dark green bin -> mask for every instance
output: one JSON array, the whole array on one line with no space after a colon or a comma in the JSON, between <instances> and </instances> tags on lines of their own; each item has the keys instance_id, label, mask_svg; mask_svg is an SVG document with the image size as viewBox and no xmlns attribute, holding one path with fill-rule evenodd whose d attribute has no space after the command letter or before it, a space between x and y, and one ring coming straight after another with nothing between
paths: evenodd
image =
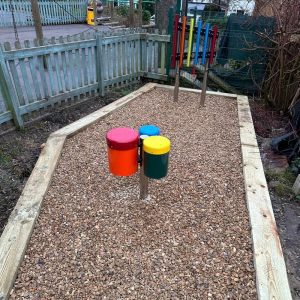
<instances>
[{"instance_id":1,"label":"dark green bin","mask_svg":"<svg viewBox=\"0 0 300 300\"><path fill-rule=\"evenodd\" d=\"M144 174L148 177L154 179L160 179L166 176L168 172L169 155L170 149L170 141L166 137L160 136L154 136L146 138L143 142L143 156Z\"/></svg>"}]
</instances>

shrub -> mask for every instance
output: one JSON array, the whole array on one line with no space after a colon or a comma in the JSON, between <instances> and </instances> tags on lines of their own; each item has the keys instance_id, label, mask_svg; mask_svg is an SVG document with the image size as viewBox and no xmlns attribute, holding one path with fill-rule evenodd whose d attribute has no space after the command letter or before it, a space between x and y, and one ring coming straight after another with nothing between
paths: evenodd
<instances>
[{"instance_id":1,"label":"shrub","mask_svg":"<svg viewBox=\"0 0 300 300\"><path fill-rule=\"evenodd\" d=\"M125 5L120 5L122 6L118 6L117 9L117 14L121 16L126 17L129 15L129 7Z\"/></svg>"},{"instance_id":2,"label":"shrub","mask_svg":"<svg viewBox=\"0 0 300 300\"><path fill-rule=\"evenodd\" d=\"M143 22L148 24L150 22L151 14L148 10L143 10L143 13L142 18Z\"/></svg>"}]
</instances>

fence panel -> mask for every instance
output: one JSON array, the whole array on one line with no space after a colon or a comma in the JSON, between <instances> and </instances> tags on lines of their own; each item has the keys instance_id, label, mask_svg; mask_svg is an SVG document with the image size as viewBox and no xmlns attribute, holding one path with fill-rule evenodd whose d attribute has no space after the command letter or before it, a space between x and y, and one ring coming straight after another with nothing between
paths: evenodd
<instances>
[{"instance_id":1,"label":"fence panel","mask_svg":"<svg viewBox=\"0 0 300 300\"><path fill-rule=\"evenodd\" d=\"M19 99L20 111L22 115L37 110L51 106L66 99L93 91L97 90L95 62L95 53L96 41L94 38L89 40L82 36L80 40L77 37L64 39L62 36L57 44L55 37L46 42L44 46L38 46L36 40L33 45L26 41L24 49L16 45L16 50L11 50L11 46L7 42L4 46L5 50L4 55L8 69L12 77L17 94Z\"/></svg>"},{"instance_id":2,"label":"fence panel","mask_svg":"<svg viewBox=\"0 0 300 300\"><path fill-rule=\"evenodd\" d=\"M85 0L58 0L54 1L48 0L39 0L39 5L42 23L44 25L54 25L63 24L80 23L85 22L86 17L87 1ZM12 10L14 12L15 20L17 26L33 26L33 22L31 8L31 4L30 0L12 0L10 5L10 0L0 0L0 16L1 14L0 23L0 27L8 27L13 26Z\"/></svg>"},{"instance_id":3,"label":"fence panel","mask_svg":"<svg viewBox=\"0 0 300 300\"><path fill-rule=\"evenodd\" d=\"M57 38L45 39L39 44L37 40L31 41L24 41L24 46L17 42L13 45L7 42L3 46L4 50L0 52L2 59L2 66L6 73L5 77L0 75L0 86L2 90L0 96L0 125L13 117L27 116L56 105L62 105L66 102L77 101L90 95L98 94L103 95L105 90L111 89L117 86L122 86L139 80L141 76L162 80L166 78L166 61L165 50L169 41L169 36L163 36L154 34L150 35L140 31L122 30L122 33L103 33L96 35L92 33ZM8 108L4 101L5 92L11 92L10 98L17 110L17 115L8 112ZM8 81L10 83L8 91L6 86Z\"/></svg>"},{"instance_id":4,"label":"fence panel","mask_svg":"<svg viewBox=\"0 0 300 300\"><path fill-rule=\"evenodd\" d=\"M167 45L169 42L169 36L166 35L152 34L145 35L145 39L142 43L141 48L142 46L143 59L142 61L143 71L147 73L147 77L155 79L159 79L163 80L166 79L166 53Z\"/></svg>"},{"instance_id":5,"label":"fence panel","mask_svg":"<svg viewBox=\"0 0 300 300\"><path fill-rule=\"evenodd\" d=\"M131 34L125 34L118 36L107 36L103 39L102 43L103 63L103 74L104 86L108 89L111 87L126 84L132 81L140 80L140 74L142 70L141 65L141 53L140 49L141 45L140 40L140 33L133 33Z\"/></svg>"}]
</instances>

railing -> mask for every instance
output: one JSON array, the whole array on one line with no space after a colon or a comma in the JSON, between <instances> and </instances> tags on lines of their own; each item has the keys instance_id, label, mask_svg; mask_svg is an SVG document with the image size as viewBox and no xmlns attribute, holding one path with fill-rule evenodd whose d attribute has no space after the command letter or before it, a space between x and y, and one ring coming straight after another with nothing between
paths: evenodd
<instances>
[{"instance_id":1,"label":"railing","mask_svg":"<svg viewBox=\"0 0 300 300\"><path fill-rule=\"evenodd\" d=\"M53 25L85 22L86 16L87 4L87 0L57 0L53 1L47 0L39 0L39 7L41 16L42 24L45 25ZM10 5L10 0L0 0L0 27L8 27L13 26L12 11L14 12L15 20L17 26L32 26L34 25L32 17L31 4L30 0L12 0Z\"/></svg>"},{"instance_id":2,"label":"railing","mask_svg":"<svg viewBox=\"0 0 300 300\"><path fill-rule=\"evenodd\" d=\"M9 43L5 43L0 51L0 124L13 119L16 125L22 127L27 118L32 118L31 113L56 105L62 105L66 102L75 102L92 95L104 95L105 92L118 86L124 86L140 80L140 76L163 80L167 79L166 72L166 51L170 36L146 33L140 30L123 30L115 35L111 33L89 33L78 36L44 40L42 46L38 45L36 40L32 43L25 41L23 49L20 44L16 42L14 50Z\"/></svg>"}]
</instances>

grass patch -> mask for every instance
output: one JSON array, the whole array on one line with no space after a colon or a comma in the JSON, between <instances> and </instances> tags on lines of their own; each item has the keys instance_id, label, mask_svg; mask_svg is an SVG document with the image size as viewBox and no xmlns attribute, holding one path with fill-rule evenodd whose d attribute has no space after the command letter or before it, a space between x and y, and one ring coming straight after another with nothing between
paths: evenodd
<instances>
[{"instance_id":1,"label":"grass patch","mask_svg":"<svg viewBox=\"0 0 300 300\"><path fill-rule=\"evenodd\" d=\"M289 168L284 171L280 172L275 172L271 170L266 171L266 176L267 182L271 182L272 181L277 182L275 186L274 185L274 190L277 195L281 197L288 196L292 196L293 194L292 187L296 179L296 175L292 172L290 168Z\"/></svg>"},{"instance_id":2,"label":"grass patch","mask_svg":"<svg viewBox=\"0 0 300 300\"><path fill-rule=\"evenodd\" d=\"M12 158L11 156L0 149L0 166L4 167L6 168L10 166L12 162Z\"/></svg>"}]
</instances>

